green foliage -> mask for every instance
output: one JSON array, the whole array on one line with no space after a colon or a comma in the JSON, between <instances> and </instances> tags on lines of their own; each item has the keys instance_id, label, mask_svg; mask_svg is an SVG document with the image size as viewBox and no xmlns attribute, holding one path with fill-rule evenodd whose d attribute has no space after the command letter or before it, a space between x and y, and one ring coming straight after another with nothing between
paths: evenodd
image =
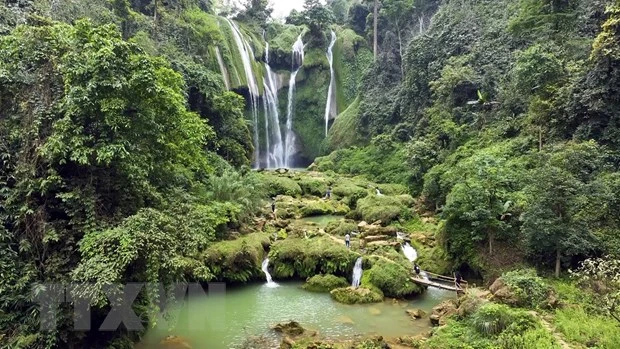
<instances>
[{"instance_id":1,"label":"green foliage","mask_svg":"<svg viewBox=\"0 0 620 349\"><path fill-rule=\"evenodd\" d=\"M316 200L310 201L304 203L300 210L301 217L317 216L331 214L339 215L343 215L349 212L349 208L345 205L337 201L333 200Z\"/></svg>"},{"instance_id":2,"label":"green foliage","mask_svg":"<svg viewBox=\"0 0 620 349\"><path fill-rule=\"evenodd\" d=\"M273 265L273 276L276 278L287 278L296 277L305 278L320 274L332 274L340 276L348 276L352 269L357 256L349 251L344 245L338 243L327 237L319 237L317 238L307 239L289 238L275 242L271 247L269 254L270 261Z\"/></svg>"},{"instance_id":3,"label":"green foliage","mask_svg":"<svg viewBox=\"0 0 620 349\"><path fill-rule=\"evenodd\" d=\"M385 296L390 297L404 297L423 293L423 288L409 280L411 270L399 264L382 259L379 259L373 262L372 267L368 270L364 271L362 279L362 285L365 286L369 284L375 286L382 291Z\"/></svg>"},{"instance_id":4,"label":"green foliage","mask_svg":"<svg viewBox=\"0 0 620 349\"><path fill-rule=\"evenodd\" d=\"M228 282L241 283L264 278L264 275L261 269L261 264L266 254L265 250L269 245L269 234L255 233L234 240L218 242L212 245L203 253L202 257L205 266L209 266L215 280Z\"/></svg>"},{"instance_id":5,"label":"green foliage","mask_svg":"<svg viewBox=\"0 0 620 349\"><path fill-rule=\"evenodd\" d=\"M332 298L336 301L340 303L347 304L358 304L377 303L383 301L383 295L380 293L365 287L360 287L356 288L350 287L345 287L341 288L336 288L330 292Z\"/></svg>"},{"instance_id":6,"label":"green foliage","mask_svg":"<svg viewBox=\"0 0 620 349\"><path fill-rule=\"evenodd\" d=\"M363 175L374 181L381 183L394 183L406 185L410 183L411 174L406 163L406 152L404 148L401 144L394 142L388 137L374 140L370 146L362 148L353 148L337 150L328 156L315 159L315 163L320 171L333 171L338 173L356 175Z\"/></svg>"},{"instance_id":7,"label":"green foliage","mask_svg":"<svg viewBox=\"0 0 620 349\"><path fill-rule=\"evenodd\" d=\"M274 197L278 195L298 196L302 194L302 191L298 183L294 180L285 176L281 176L276 174L263 173L258 175L263 184L266 188L267 195L270 197Z\"/></svg>"},{"instance_id":8,"label":"green foliage","mask_svg":"<svg viewBox=\"0 0 620 349\"><path fill-rule=\"evenodd\" d=\"M235 203L241 207L240 216L235 218L245 218L260 210L263 203L263 199L266 198L265 190L263 183L255 173L249 172L244 175L231 169L227 169L219 176L212 175L209 180L209 188L208 197L213 200L219 202L231 202Z\"/></svg>"},{"instance_id":9,"label":"green foliage","mask_svg":"<svg viewBox=\"0 0 620 349\"><path fill-rule=\"evenodd\" d=\"M302 286L305 290L313 292L329 292L334 289L338 288L347 287L348 283L346 279L342 277L338 277L330 274L324 275L316 275L308 279L304 285Z\"/></svg>"},{"instance_id":10,"label":"green foliage","mask_svg":"<svg viewBox=\"0 0 620 349\"><path fill-rule=\"evenodd\" d=\"M401 217L407 218L409 214L407 208L413 203L413 199L409 195L395 196L390 196L384 195L380 196L376 195L369 195L357 201L357 210L361 215L362 219L368 222L373 222L380 220L382 223L387 224Z\"/></svg>"},{"instance_id":11,"label":"green foliage","mask_svg":"<svg viewBox=\"0 0 620 349\"><path fill-rule=\"evenodd\" d=\"M334 15L331 9L321 4L320 0L304 0L304 10L300 12L293 10L286 20L287 23L297 25L307 25L310 29L311 33L315 34L322 33L323 29L327 27L335 21Z\"/></svg>"},{"instance_id":12,"label":"green foliage","mask_svg":"<svg viewBox=\"0 0 620 349\"><path fill-rule=\"evenodd\" d=\"M356 221L351 220L340 220L334 221L328 223L327 227L325 229L328 234L339 236L343 236L357 230L358 229Z\"/></svg>"},{"instance_id":13,"label":"green foliage","mask_svg":"<svg viewBox=\"0 0 620 349\"><path fill-rule=\"evenodd\" d=\"M519 306L533 308L542 307L546 307L545 301L546 301L553 291L550 285L547 284L542 278L538 276L535 270L531 269L526 269L522 270L515 270L502 274L501 278L519 300Z\"/></svg>"},{"instance_id":14,"label":"green foliage","mask_svg":"<svg viewBox=\"0 0 620 349\"><path fill-rule=\"evenodd\" d=\"M555 325L558 331L570 342L588 346L594 346L598 348L610 349L616 347L620 340L620 326L617 321L595 314L587 313L583 308L577 307L568 307L568 308L556 310L555 317Z\"/></svg>"}]
</instances>

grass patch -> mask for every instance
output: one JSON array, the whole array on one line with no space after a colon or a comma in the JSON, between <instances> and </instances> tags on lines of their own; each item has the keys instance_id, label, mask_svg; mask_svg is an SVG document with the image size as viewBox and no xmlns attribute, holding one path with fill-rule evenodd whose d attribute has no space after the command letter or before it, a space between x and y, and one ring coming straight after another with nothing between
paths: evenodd
<instances>
[{"instance_id":1,"label":"grass patch","mask_svg":"<svg viewBox=\"0 0 620 349\"><path fill-rule=\"evenodd\" d=\"M363 220L369 222L373 222L379 220L384 224L388 224L402 216L404 218L407 214L407 204L410 203L409 199L414 200L409 196L384 196L370 195L357 201L357 210L360 214Z\"/></svg>"},{"instance_id":2,"label":"grass patch","mask_svg":"<svg viewBox=\"0 0 620 349\"><path fill-rule=\"evenodd\" d=\"M620 345L620 324L615 320L609 317L588 313L581 306L575 306L556 310L554 323L558 331L562 333L565 339L570 342L601 349L607 349L618 348Z\"/></svg>"}]
</instances>

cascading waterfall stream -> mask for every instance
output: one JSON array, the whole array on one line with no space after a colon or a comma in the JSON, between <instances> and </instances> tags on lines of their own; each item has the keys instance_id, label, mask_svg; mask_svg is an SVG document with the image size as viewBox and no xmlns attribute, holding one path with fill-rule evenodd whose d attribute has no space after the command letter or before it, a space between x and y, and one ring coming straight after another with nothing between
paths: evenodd
<instances>
[{"instance_id":1,"label":"cascading waterfall stream","mask_svg":"<svg viewBox=\"0 0 620 349\"><path fill-rule=\"evenodd\" d=\"M331 41L327 51L327 58L329 62L330 66L330 71L331 77L329 86L325 111L325 134L327 137L328 129L329 119L335 117L337 113L336 96L336 85L334 68L333 59L333 47L337 39L335 31L331 31Z\"/></svg>"},{"instance_id":2,"label":"cascading waterfall stream","mask_svg":"<svg viewBox=\"0 0 620 349\"><path fill-rule=\"evenodd\" d=\"M304 44L302 40L302 32L294 44L292 50L292 70L289 82L287 113L286 130L285 151L284 155L285 167L291 167L293 163L292 161L292 157L297 151L295 143L296 141L293 129L293 102L297 75L304 62Z\"/></svg>"},{"instance_id":3,"label":"cascading waterfall stream","mask_svg":"<svg viewBox=\"0 0 620 349\"><path fill-rule=\"evenodd\" d=\"M269 260L267 257L262 263L261 268L264 273L265 273L267 284L268 287L277 287L278 285L277 283L273 282L272 278L268 270Z\"/></svg>"},{"instance_id":4,"label":"cascading waterfall stream","mask_svg":"<svg viewBox=\"0 0 620 349\"><path fill-rule=\"evenodd\" d=\"M254 53L250 45L243 37L237 25L232 20L227 19L232 31L234 39L241 57L246 78L246 80L250 96L251 108L253 122L254 146L255 147L254 154L255 163L254 167L258 168L260 161L259 134L258 131L258 101L260 94L252 66L252 62L254 59Z\"/></svg>"},{"instance_id":5,"label":"cascading waterfall stream","mask_svg":"<svg viewBox=\"0 0 620 349\"><path fill-rule=\"evenodd\" d=\"M356 288L360 286L362 275L363 270L362 269L362 257L359 257L356 261L356 262L354 266L352 277L352 287Z\"/></svg>"},{"instance_id":6,"label":"cascading waterfall stream","mask_svg":"<svg viewBox=\"0 0 620 349\"><path fill-rule=\"evenodd\" d=\"M402 250L407 259L412 263L416 261L418 256L417 257L417 252L410 244L406 242L402 247Z\"/></svg>"},{"instance_id":7,"label":"cascading waterfall stream","mask_svg":"<svg viewBox=\"0 0 620 349\"><path fill-rule=\"evenodd\" d=\"M279 168L285 166L285 148L280 127L278 105L279 107L278 96L277 76L272 70L269 64L269 43L265 42L266 49L265 58L265 67L266 73L263 80L264 90L263 102L265 114L265 131L266 145L265 164L267 168Z\"/></svg>"},{"instance_id":8,"label":"cascading waterfall stream","mask_svg":"<svg viewBox=\"0 0 620 349\"><path fill-rule=\"evenodd\" d=\"M216 57L219 67L221 74L222 74L226 89L230 90L231 87L229 79L228 72L224 63L219 47L216 46L215 49Z\"/></svg>"}]
</instances>

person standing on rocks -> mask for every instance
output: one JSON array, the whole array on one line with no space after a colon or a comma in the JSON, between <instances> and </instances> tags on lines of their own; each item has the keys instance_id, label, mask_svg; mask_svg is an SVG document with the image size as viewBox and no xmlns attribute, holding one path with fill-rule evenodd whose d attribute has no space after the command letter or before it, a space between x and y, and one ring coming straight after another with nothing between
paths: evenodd
<instances>
[{"instance_id":1,"label":"person standing on rocks","mask_svg":"<svg viewBox=\"0 0 620 349\"><path fill-rule=\"evenodd\" d=\"M345 243L346 247L350 249L350 235L348 232L345 236Z\"/></svg>"},{"instance_id":2,"label":"person standing on rocks","mask_svg":"<svg viewBox=\"0 0 620 349\"><path fill-rule=\"evenodd\" d=\"M331 197L331 193L332 189L330 185L330 188L329 186L326 192L326 194L324 198L325 199L330 199Z\"/></svg>"},{"instance_id":3,"label":"person standing on rocks","mask_svg":"<svg viewBox=\"0 0 620 349\"><path fill-rule=\"evenodd\" d=\"M276 212L276 200L274 197L272 200L271 206L272 212L274 219L277 219Z\"/></svg>"}]
</instances>

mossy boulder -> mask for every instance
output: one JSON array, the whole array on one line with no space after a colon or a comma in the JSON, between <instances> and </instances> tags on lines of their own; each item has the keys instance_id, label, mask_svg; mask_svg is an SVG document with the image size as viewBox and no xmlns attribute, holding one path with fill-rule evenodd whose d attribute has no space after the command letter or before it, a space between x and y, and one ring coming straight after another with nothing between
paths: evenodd
<instances>
[{"instance_id":1,"label":"mossy boulder","mask_svg":"<svg viewBox=\"0 0 620 349\"><path fill-rule=\"evenodd\" d=\"M320 199L316 200L304 202L303 206L300 209L300 216L305 217L323 215L329 214L340 215L344 215L349 212L349 207L344 204L334 200L324 200Z\"/></svg>"},{"instance_id":2,"label":"mossy boulder","mask_svg":"<svg viewBox=\"0 0 620 349\"><path fill-rule=\"evenodd\" d=\"M338 288L331 291L330 294L333 299L338 302L346 304L356 304L377 303L383 301L383 295L376 291L365 287L360 287L356 288L352 287L346 287L342 288Z\"/></svg>"},{"instance_id":3,"label":"mossy boulder","mask_svg":"<svg viewBox=\"0 0 620 349\"><path fill-rule=\"evenodd\" d=\"M348 283L344 277L340 277L329 274L324 275L316 275L308 279L302 288L308 291L315 292L329 292L334 289L338 288L347 287Z\"/></svg>"},{"instance_id":4,"label":"mossy boulder","mask_svg":"<svg viewBox=\"0 0 620 349\"><path fill-rule=\"evenodd\" d=\"M337 242L326 236L321 236L309 239L299 238L288 238L284 240L278 241L271 245L271 249L269 255L270 260L273 266L273 274L274 278L289 278L294 277L307 278L319 274L331 274L343 276L350 274L356 260L359 256L348 249L342 244Z\"/></svg>"},{"instance_id":5,"label":"mossy boulder","mask_svg":"<svg viewBox=\"0 0 620 349\"><path fill-rule=\"evenodd\" d=\"M408 207L412 205L414 201L412 197L408 195L393 196L383 195L369 195L357 202L357 207L356 209L361 216L363 220L369 222L380 221L384 224L388 224L402 216L408 214Z\"/></svg>"},{"instance_id":6,"label":"mossy boulder","mask_svg":"<svg viewBox=\"0 0 620 349\"><path fill-rule=\"evenodd\" d=\"M305 331L305 330L298 322L294 321L288 321L290 322L283 323L279 323L271 327L276 332L289 336L298 336L302 335Z\"/></svg>"},{"instance_id":7,"label":"mossy boulder","mask_svg":"<svg viewBox=\"0 0 620 349\"><path fill-rule=\"evenodd\" d=\"M328 224L325 230L328 234L339 236L343 236L354 231L358 231L357 224L354 220L340 220L338 221L333 221Z\"/></svg>"},{"instance_id":8,"label":"mossy boulder","mask_svg":"<svg viewBox=\"0 0 620 349\"><path fill-rule=\"evenodd\" d=\"M545 308L552 308L557 306L557 298L553 288L540 277L539 277L534 269L523 269L507 272L505 273L490 286L489 289L497 301L511 306L534 308L540 307Z\"/></svg>"},{"instance_id":9,"label":"mossy boulder","mask_svg":"<svg viewBox=\"0 0 620 349\"><path fill-rule=\"evenodd\" d=\"M362 279L362 285L372 284L381 290L385 296L392 297L403 297L420 294L425 290L421 287L410 280L411 270L401 264L381 258L375 261L370 269L364 272Z\"/></svg>"},{"instance_id":10,"label":"mossy boulder","mask_svg":"<svg viewBox=\"0 0 620 349\"><path fill-rule=\"evenodd\" d=\"M294 196L299 196L302 194L302 190L298 183L285 175L278 175L274 173L265 173L267 172L259 174L259 177L264 184L268 195L274 197L280 195Z\"/></svg>"},{"instance_id":11,"label":"mossy boulder","mask_svg":"<svg viewBox=\"0 0 620 349\"><path fill-rule=\"evenodd\" d=\"M368 194L368 190L356 184L352 181L348 180L344 180L334 185L333 189L333 193L335 197L340 199L344 202L350 207L356 207L358 200L367 196Z\"/></svg>"},{"instance_id":12,"label":"mossy boulder","mask_svg":"<svg viewBox=\"0 0 620 349\"><path fill-rule=\"evenodd\" d=\"M204 252L203 256L204 264L209 266L217 281L234 282L246 282L264 278L261 268L261 264L270 242L268 234L264 233L254 233L235 240L218 242L212 245Z\"/></svg>"},{"instance_id":13,"label":"mossy boulder","mask_svg":"<svg viewBox=\"0 0 620 349\"><path fill-rule=\"evenodd\" d=\"M314 196L323 197L326 191L329 186L327 179L319 177L302 176L297 181L302 190L303 195L310 195Z\"/></svg>"}]
</instances>

